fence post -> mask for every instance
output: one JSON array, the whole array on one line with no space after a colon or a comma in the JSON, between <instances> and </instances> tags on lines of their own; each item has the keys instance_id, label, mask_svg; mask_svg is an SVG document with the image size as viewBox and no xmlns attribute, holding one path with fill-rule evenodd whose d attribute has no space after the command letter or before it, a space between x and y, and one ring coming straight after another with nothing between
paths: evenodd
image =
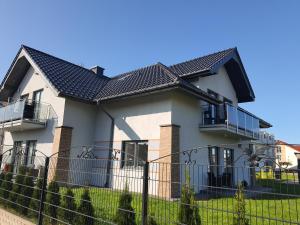
<instances>
[{"instance_id":1,"label":"fence post","mask_svg":"<svg viewBox=\"0 0 300 225\"><path fill-rule=\"evenodd\" d=\"M143 185L142 202L142 225L147 225L148 213L148 197L149 173L149 162L145 162L144 166L143 177Z\"/></svg>"},{"instance_id":2,"label":"fence post","mask_svg":"<svg viewBox=\"0 0 300 225\"><path fill-rule=\"evenodd\" d=\"M43 177L43 183L41 192L40 201L38 217L38 225L42 225L43 223L43 216L44 204L46 192L47 182L48 173L49 165L49 157L46 157L45 161L45 165Z\"/></svg>"}]
</instances>

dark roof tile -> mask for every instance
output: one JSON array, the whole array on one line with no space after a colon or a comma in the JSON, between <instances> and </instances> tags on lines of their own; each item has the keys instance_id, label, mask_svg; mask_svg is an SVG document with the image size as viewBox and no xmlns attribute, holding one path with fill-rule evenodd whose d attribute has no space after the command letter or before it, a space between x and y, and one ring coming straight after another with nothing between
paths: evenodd
<instances>
[{"instance_id":1,"label":"dark roof tile","mask_svg":"<svg viewBox=\"0 0 300 225\"><path fill-rule=\"evenodd\" d=\"M61 94L71 97L78 98L82 100L89 101L93 101L95 97L105 85L108 82L109 78L105 77L101 77L95 74L91 71L87 69L82 67L66 61L45 53L29 47L23 46L25 50L45 75L50 82Z\"/></svg>"},{"instance_id":2,"label":"dark roof tile","mask_svg":"<svg viewBox=\"0 0 300 225\"><path fill-rule=\"evenodd\" d=\"M228 54L232 53L235 49L236 48L230 48L225 50L211 54L201 57L190 60L180 63L169 66L169 68L175 72L180 76L185 76L191 74L198 73L211 70L216 64L224 59Z\"/></svg>"}]
</instances>

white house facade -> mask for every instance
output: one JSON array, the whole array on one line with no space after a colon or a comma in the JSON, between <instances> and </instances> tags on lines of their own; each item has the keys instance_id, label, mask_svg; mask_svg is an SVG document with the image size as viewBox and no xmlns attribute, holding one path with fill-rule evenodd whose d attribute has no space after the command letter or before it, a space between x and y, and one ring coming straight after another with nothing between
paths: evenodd
<instances>
[{"instance_id":1,"label":"white house facade","mask_svg":"<svg viewBox=\"0 0 300 225\"><path fill-rule=\"evenodd\" d=\"M136 175L139 175L139 160L149 162L168 154L178 154L178 158L170 157L163 158L159 162L171 164L175 161L184 164L186 159L178 152L195 148L200 149L193 157L197 164L208 165L194 177L200 185L196 188L198 192L209 183L208 174L218 177L225 173L230 173L234 184L244 180L250 182L249 174L233 174L235 170L228 170L229 167L248 167L247 156L239 143L243 141L258 140L260 129L271 127L269 123L239 107L239 103L254 101L254 93L236 48L232 48L171 66L166 66L159 63L113 77L104 76L102 67L95 67L90 70L26 46L22 46L7 73L1 85L0 96L3 106L0 110L0 126L4 133L2 143L3 151L10 148L23 147L28 156L24 164L35 167L36 163L32 154L35 148L49 156L56 153L60 156L77 160L84 150L90 149L95 157L105 162L114 157L119 158L118 173L126 173L126 167L136 168ZM88 169L95 172L89 178L67 175L64 179L75 179L79 183L86 183L97 186L114 186L119 180L113 179L99 178L99 166L89 165ZM183 180L181 168L173 168L169 170L180 175L176 179L170 174L170 180L174 179ZM159 193L159 183L150 185L152 193ZM72 163L62 163L66 170L72 170ZM154 176L159 172L157 168L149 172ZM200 146L213 146L201 149ZM221 169L214 169L218 164Z\"/></svg>"}]
</instances>

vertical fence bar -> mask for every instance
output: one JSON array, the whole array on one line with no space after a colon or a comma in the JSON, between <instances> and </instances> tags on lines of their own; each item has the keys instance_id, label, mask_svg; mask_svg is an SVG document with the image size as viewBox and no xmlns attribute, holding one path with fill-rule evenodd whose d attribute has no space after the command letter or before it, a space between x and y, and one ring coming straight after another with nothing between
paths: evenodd
<instances>
[{"instance_id":1,"label":"vertical fence bar","mask_svg":"<svg viewBox=\"0 0 300 225\"><path fill-rule=\"evenodd\" d=\"M43 184L41 192L40 203L39 208L38 221L38 225L42 225L43 223L43 215L44 205L46 190L47 185L47 181L49 165L49 157L46 157L45 162L44 174L43 180Z\"/></svg>"},{"instance_id":2,"label":"vertical fence bar","mask_svg":"<svg viewBox=\"0 0 300 225\"><path fill-rule=\"evenodd\" d=\"M0 158L0 171L2 167L3 153L4 152L2 152L1 151ZM3 148L2 150L3 151Z\"/></svg>"},{"instance_id":3,"label":"vertical fence bar","mask_svg":"<svg viewBox=\"0 0 300 225\"><path fill-rule=\"evenodd\" d=\"M148 194L149 176L149 162L145 162L144 166L143 177L143 185L142 202L142 225L147 225L148 213Z\"/></svg>"}]
</instances>

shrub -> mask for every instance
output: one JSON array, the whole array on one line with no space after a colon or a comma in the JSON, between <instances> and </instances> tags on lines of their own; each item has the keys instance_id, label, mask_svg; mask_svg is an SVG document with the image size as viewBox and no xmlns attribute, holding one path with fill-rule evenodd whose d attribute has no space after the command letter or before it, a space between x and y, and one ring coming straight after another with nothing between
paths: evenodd
<instances>
[{"instance_id":1,"label":"shrub","mask_svg":"<svg viewBox=\"0 0 300 225\"><path fill-rule=\"evenodd\" d=\"M58 206L59 208L61 198L59 193L60 189L58 184L54 181L51 181L49 185L47 190L46 203L46 215L50 217L51 218L50 221L51 224L57 224Z\"/></svg>"},{"instance_id":2,"label":"shrub","mask_svg":"<svg viewBox=\"0 0 300 225\"><path fill-rule=\"evenodd\" d=\"M115 216L115 222L119 225L134 225L136 224L135 219L135 212L131 204L132 202L132 196L128 189L128 186L126 182L125 188L121 195L120 194L119 203L118 209Z\"/></svg>"},{"instance_id":3,"label":"shrub","mask_svg":"<svg viewBox=\"0 0 300 225\"><path fill-rule=\"evenodd\" d=\"M30 202L33 193L34 187L33 177L33 173L32 169L27 173L27 177L26 175L24 181L24 186L21 192L21 195L18 196L17 201L19 205L20 211L22 214L27 215Z\"/></svg>"},{"instance_id":4,"label":"shrub","mask_svg":"<svg viewBox=\"0 0 300 225\"><path fill-rule=\"evenodd\" d=\"M153 215L149 216L147 221L147 225L158 225L158 224L153 217Z\"/></svg>"},{"instance_id":5,"label":"shrub","mask_svg":"<svg viewBox=\"0 0 300 225\"><path fill-rule=\"evenodd\" d=\"M190 184L190 178L187 172L186 174L186 183L183 185L181 193L179 215L178 217L180 224L193 225L199 225L201 224L201 220L199 212L199 209L194 197L194 193L193 189Z\"/></svg>"},{"instance_id":6,"label":"shrub","mask_svg":"<svg viewBox=\"0 0 300 225\"><path fill-rule=\"evenodd\" d=\"M94 209L92 204L88 189L85 189L82 195L81 196L80 204L77 211L79 212L78 216L76 220L78 225L84 225L82 224L93 225L94 223Z\"/></svg>"},{"instance_id":7,"label":"shrub","mask_svg":"<svg viewBox=\"0 0 300 225\"><path fill-rule=\"evenodd\" d=\"M242 184L239 184L235 196L235 207L234 211L233 225L249 225L249 219L246 218L246 204L244 194L244 188Z\"/></svg>"},{"instance_id":8,"label":"shrub","mask_svg":"<svg viewBox=\"0 0 300 225\"><path fill-rule=\"evenodd\" d=\"M5 175L2 171L0 174L0 188L2 184L2 182L3 182L5 178Z\"/></svg>"},{"instance_id":9,"label":"shrub","mask_svg":"<svg viewBox=\"0 0 300 225\"><path fill-rule=\"evenodd\" d=\"M18 198L20 195L24 187L23 185L26 172L26 167L24 166L20 166L19 169L17 176L15 177L15 181L13 185L12 192L11 192L9 197L11 202L12 202L11 204L14 208L15 206L14 203L16 203ZM17 208L19 208L20 207L15 207Z\"/></svg>"},{"instance_id":10,"label":"shrub","mask_svg":"<svg viewBox=\"0 0 300 225\"><path fill-rule=\"evenodd\" d=\"M3 202L5 202L9 197L9 195L13 185L12 181L13 175L12 170L13 172L13 168L10 164L8 167L9 168L5 174L4 176L4 180L2 181L1 186L0 195L2 199L0 200ZM7 163L6 165L8 165Z\"/></svg>"},{"instance_id":11,"label":"shrub","mask_svg":"<svg viewBox=\"0 0 300 225\"><path fill-rule=\"evenodd\" d=\"M75 201L74 194L71 188L68 188L64 196L63 195L62 203L61 207L65 209L62 209L62 220L70 224L73 224L75 220L76 215L75 210L76 212L76 205ZM65 210L66 209L68 210Z\"/></svg>"},{"instance_id":12,"label":"shrub","mask_svg":"<svg viewBox=\"0 0 300 225\"><path fill-rule=\"evenodd\" d=\"M30 204L30 209L32 209L30 213L31 216L33 217L37 217L39 213L35 212L39 210L40 203L41 191L41 190L43 186L43 179L39 178L38 177L36 184L36 185L33 192L32 198Z\"/></svg>"}]
</instances>

